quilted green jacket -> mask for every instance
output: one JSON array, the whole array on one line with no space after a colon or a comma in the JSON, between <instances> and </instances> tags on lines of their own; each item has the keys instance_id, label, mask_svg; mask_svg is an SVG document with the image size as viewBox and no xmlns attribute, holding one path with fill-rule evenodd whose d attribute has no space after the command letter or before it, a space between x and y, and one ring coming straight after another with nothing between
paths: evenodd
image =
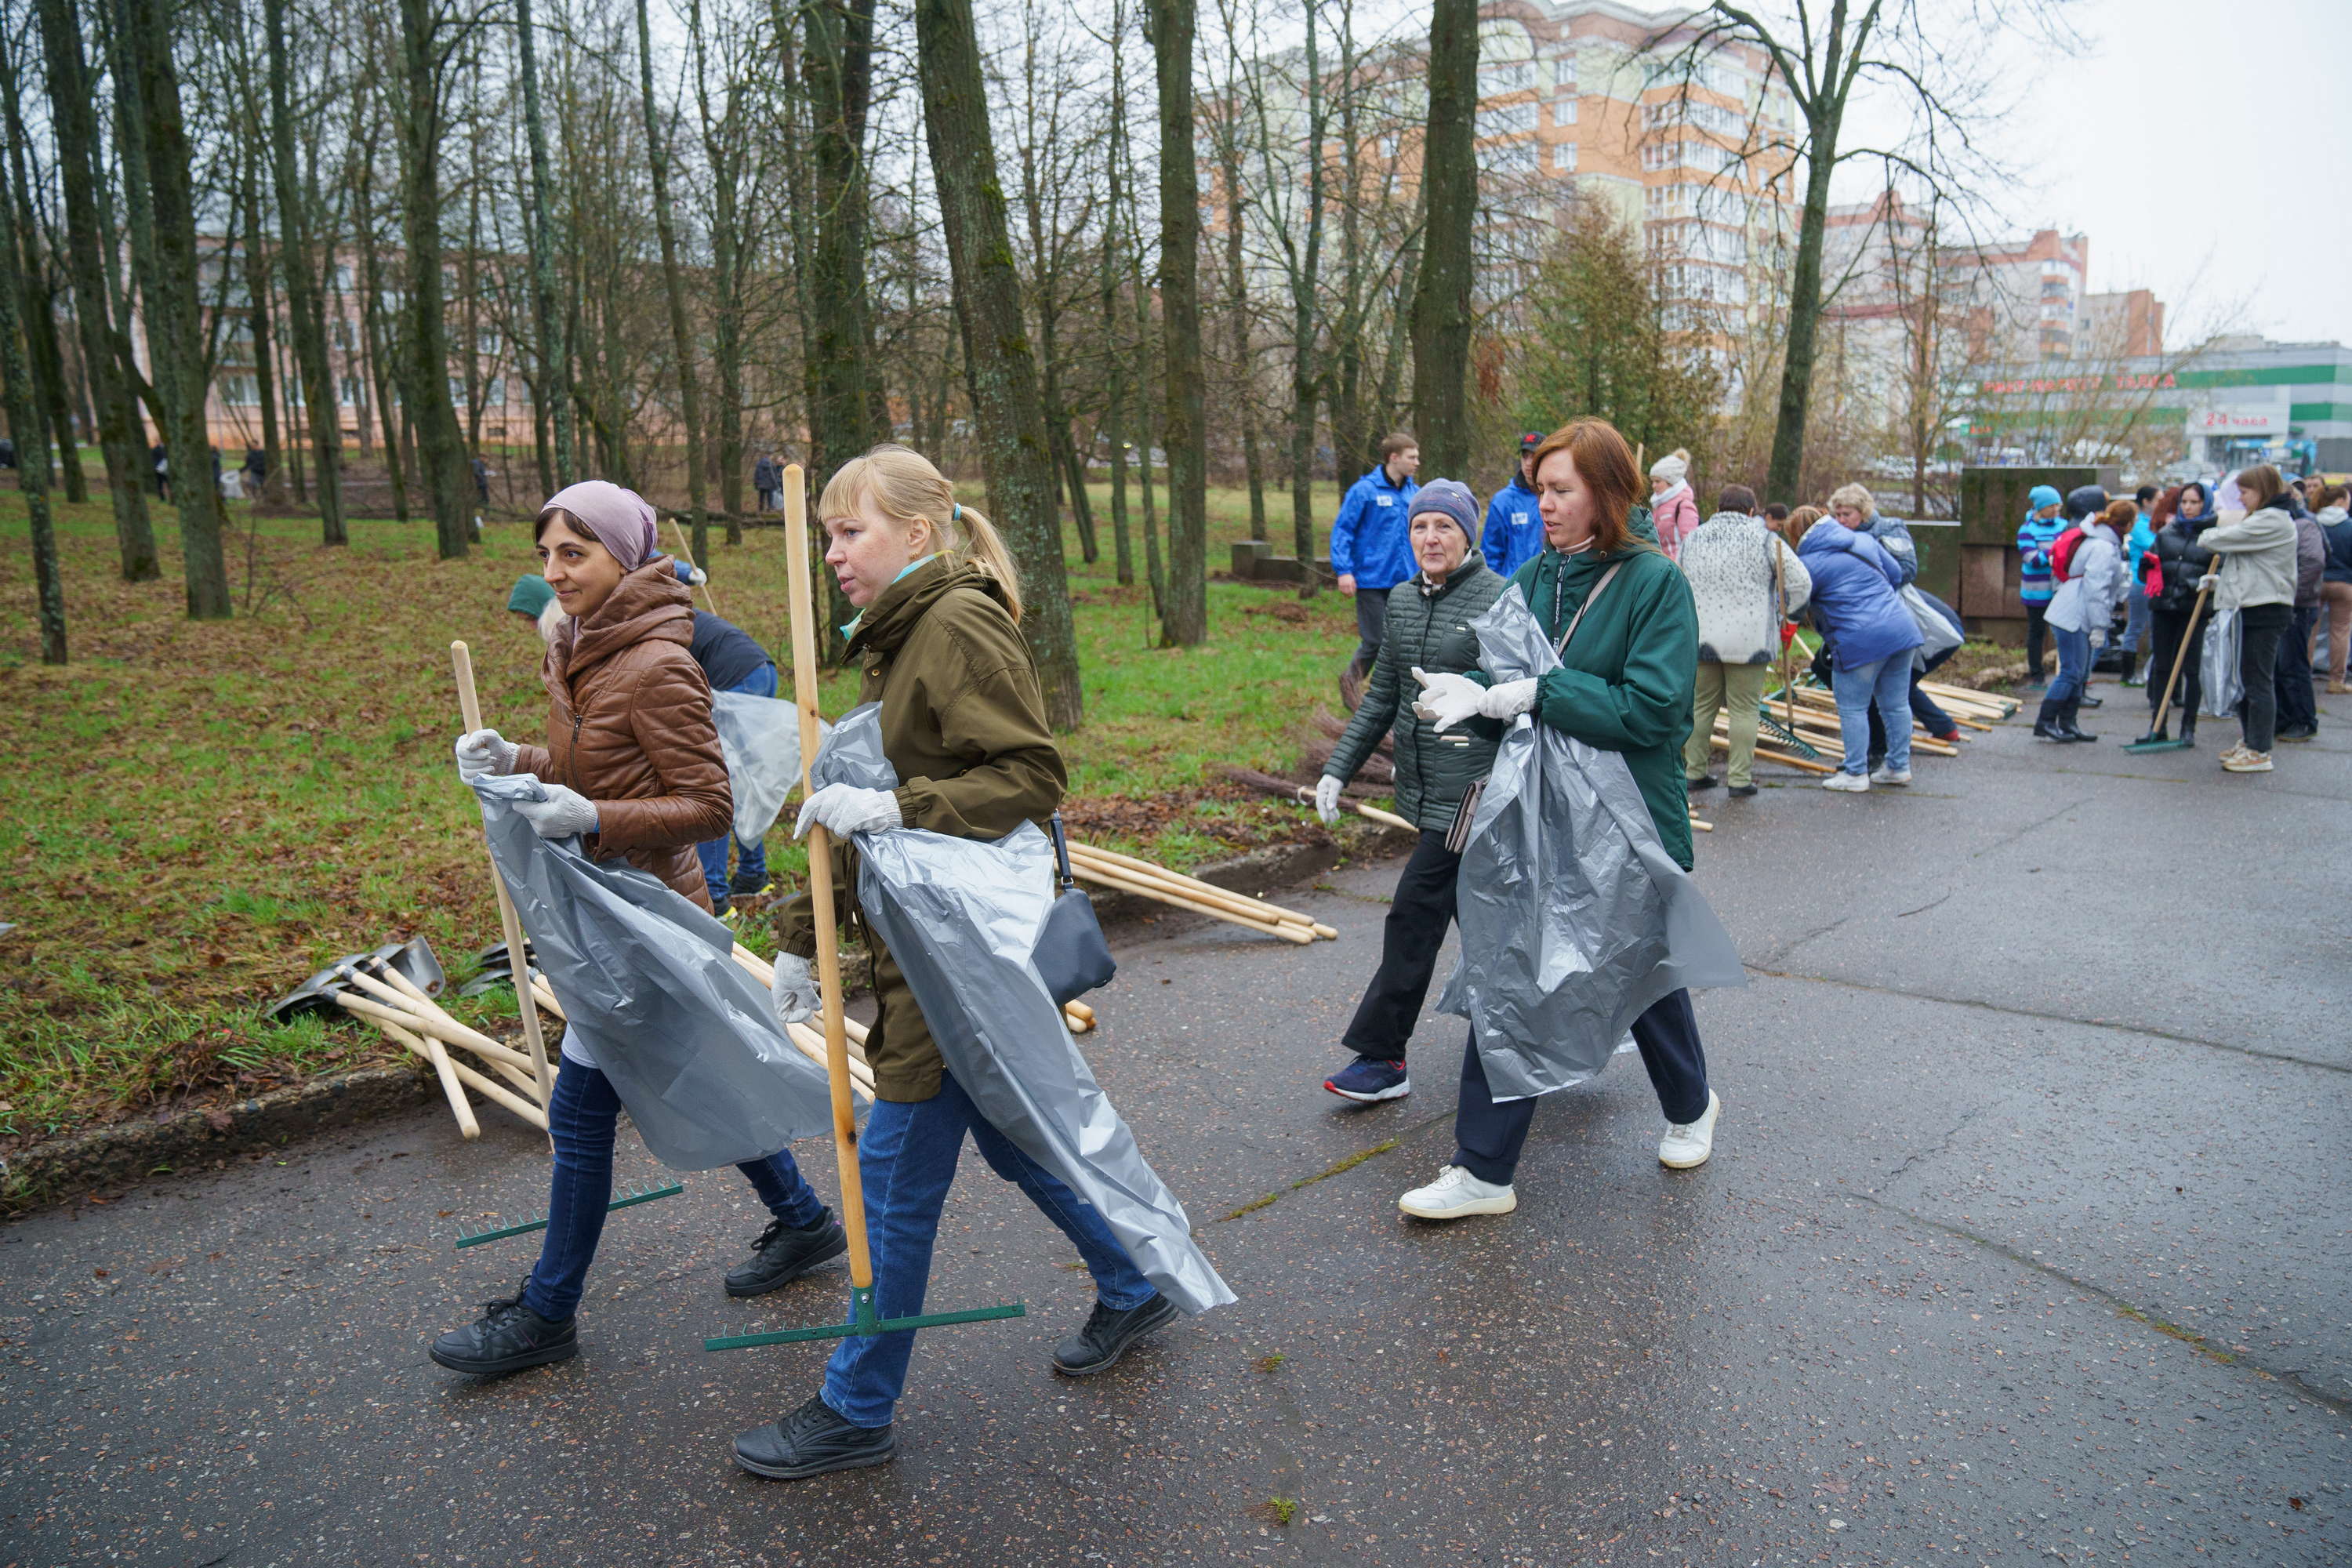
<instances>
[{"instance_id":1,"label":"quilted green jacket","mask_svg":"<svg viewBox=\"0 0 2352 1568\"><path fill-rule=\"evenodd\" d=\"M1479 647L1470 626L1506 589L1508 581L1486 565L1475 551L1445 582L1432 590L1418 575L1390 589L1383 644L1352 718L1324 771L1343 780L1352 776L1387 732L1393 729L1396 811L1424 831L1447 832L1467 791L1490 772L1503 726L1490 720L1475 720L1441 734L1412 711L1420 689L1411 671L1468 673L1479 668Z\"/></svg>"}]
</instances>

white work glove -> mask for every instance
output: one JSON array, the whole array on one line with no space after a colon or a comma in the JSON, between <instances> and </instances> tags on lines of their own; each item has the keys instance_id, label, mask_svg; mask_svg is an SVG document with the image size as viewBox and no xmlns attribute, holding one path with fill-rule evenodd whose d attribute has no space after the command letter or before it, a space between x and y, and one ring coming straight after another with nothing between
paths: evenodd
<instances>
[{"instance_id":1,"label":"white work glove","mask_svg":"<svg viewBox=\"0 0 2352 1568\"><path fill-rule=\"evenodd\" d=\"M2200 578L2197 586L2200 592L2211 590L2219 584L2218 573L2209 573Z\"/></svg>"},{"instance_id":2,"label":"white work glove","mask_svg":"<svg viewBox=\"0 0 2352 1568\"><path fill-rule=\"evenodd\" d=\"M456 743L455 753L461 781L469 784L477 778L511 771L517 753L517 745L504 740L494 729L480 729L465 733Z\"/></svg>"},{"instance_id":3,"label":"white work glove","mask_svg":"<svg viewBox=\"0 0 2352 1568\"><path fill-rule=\"evenodd\" d=\"M774 962L772 1003L779 1026L804 1022L813 1017L822 1002L807 960L791 952L778 952Z\"/></svg>"},{"instance_id":4,"label":"white work glove","mask_svg":"<svg viewBox=\"0 0 2352 1568\"><path fill-rule=\"evenodd\" d=\"M793 833L795 838L804 837L812 825L822 825L836 837L898 828L903 824L894 792L866 789L843 784L823 786L809 796L799 812Z\"/></svg>"},{"instance_id":5,"label":"white work glove","mask_svg":"<svg viewBox=\"0 0 2352 1568\"><path fill-rule=\"evenodd\" d=\"M594 832L598 826L598 814L593 802L563 785L542 782L541 786L547 793L545 800L514 802L514 809L530 824L536 833L543 838L556 839Z\"/></svg>"},{"instance_id":6,"label":"white work glove","mask_svg":"<svg viewBox=\"0 0 2352 1568\"><path fill-rule=\"evenodd\" d=\"M687 575L687 583L692 586L700 586L706 584L709 580L707 571L698 566L688 565Z\"/></svg>"},{"instance_id":7,"label":"white work glove","mask_svg":"<svg viewBox=\"0 0 2352 1568\"><path fill-rule=\"evenodd\" d=\"M1320 820L1327 826L1335 825L1339 818L1339 806L1345 781L1333 775L1326 774L1319 778L1315 790L1314 807Z\"/></svg>"},{"instance_id":8,"label":"white work glove","mask_svg":"<svg viewBox=\"0 0 2352 1568\"><path fill-rule=\"evenodd\" d=\"M1530 710L1537 701L1538 680L1531 678L1500 684L1486 689L1479 710L1485 717L1507 722Z\"/></svg>"},{"instance_id":9,"label":"white work glove","mask_svg":"<svg viewBox=\"0 0 2352 1568\"><path fill-rule=\"evenodd\" d=\"M1483 713L1487 689L1463 675L1447 673L1432 676L1416 667L1411 671L1423 689L1421 698L1413 703L1412 712L1424 721L1433 722L1439 732Z\"/></svg>"}]
</instances>

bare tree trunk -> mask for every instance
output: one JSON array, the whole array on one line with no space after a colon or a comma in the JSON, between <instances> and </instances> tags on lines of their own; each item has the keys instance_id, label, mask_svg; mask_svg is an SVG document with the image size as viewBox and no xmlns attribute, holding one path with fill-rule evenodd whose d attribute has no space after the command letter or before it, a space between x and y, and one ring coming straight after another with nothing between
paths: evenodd
<instances>
[{"instance_id":1,"label":"bare tree trunk","mask_svg":"<svg viewBox=\"0 0 2352 1568\"><path fill-rule=\"evenodd\" d=\"M1162 632L1171 646L1195 646L1206 639L1206 400L1198 270L1201 224L1194 131L1193 58L1196 0L1148 0L1157 73L1160 132L1161 255L1160 272L1167 371L1167 412L1162 434L1169 458L1170 595Z\"/></svg>"},{"instance_id":2,"label":"bare tree trunk","mask_svg":"<svg viewBox=\"0 0 2352 1568\"><path fill-rule=\"evenodd\" d=\"M739 186L745 161L740 81L731 77L726 84L728 101L725 116L714 123L708 93L710 72L704 38L700 0L690 0L688 14L698 109L713 194L711 218L713 364L717 385L717 460L727 542L731 547L742 542L744 438L742 428L742 338L744 253L739 210Z\"/></svg>"},{"instance_id":3,"label":"bare tree trunk","mask_svg":"<svg viewBox=\"0 0 2352 1568\"><path fill-rule=\"evenodd\" d=\"M362 176L353 188L362 248L362 341L395 519L404 523L411 521L406 470L392 390L388 349L382 308L383 279L380 250L372 204L372 166L363 155L358 160ZM366 427L366 410L362 410L362 426Z\"/></svg>"},{"instance_id":4,"label":"bare tree trunk","mask_svg":"<svg viewBox=\"0 0 2352 1568\"><path fill-rule=\"evenodd\" d=\"M63 665L68 661L67 626L59 561L47 487L47 436L41 430L27 363L19 347L18 307L24 292L18 272L18 209L7 165L0 165L0 382L5 382L5 404L8 427L18 456L17 477L28 520L44 664Z\"/></svg>"},{"instance_id":5,"label":"bare tree trunk","mask_svg":"<svg viewBox=\"0 0 2352 1568\"><path fill-rule=\"evenodd\" d=\"M14 62L9 50L0 48L0 92L5 92L5 114L16 211L13 226L20 237L20 321L31 359L29 369L36 403L45 416L48 436L55 440L68 502L79 505L88 500L87 480L82 468L57 322L56 285L41 244L41 227L33 208L25 153L27 145ZM40 448L46 459L47 439Z\"/></svg>"},{"instance_id":6,"label":"bare tree trunk","mask_svg":"<svg viewBox=\"0 0 2352 1568\"><path fill-rule=\"evenodd\" d=\"M1111 51L1110 128L1106 142L1107 200L1103 231L1100 283L1104 345L1108 361L1107 396L1104 426L1109 446L1110 479L1109 500L1114 538L1116 581L1122 586L1132 586L1136 577L1129 535L1124 409L1129 356L1119 348L1118 233L1122 204L1120 160L1126 145L1123 48L1115 45ZM1114 3L1112 37L1124 39L1125 16L1123 5Z\"/></svg>"},{"instance_id":7,"label":"bare tree trunk","mask_svg":"<svg viewBox=\"0 0 2352 1568\"><path fill-rule=\"evenodd\" d=\"M286 0L264 0L269 82L272 165L279 217L279 258L288 297L290 331L309 418L310 442L317 462L316 488L320 512L322 542L334 547L348 543L341 481L340 410L328 355L325 323L316 269L322 264L314 248L311 226L313 195L302 183L297 163L290 56L286 20ZM332 266L331 246L324 265Z\"/></svg>"},{"instance_id":8,"label":"bare tree trunk","mask_svg":"<svg viewBox=\"0 0 2352 1568\"><path fill-rule=\"evenodd\" d=\"M636 0L640 87L670 333L680 390L691 526L691 547L698 565L709 568L706 473L702 444L702 424L694 340L688 323L682 279L677 261L676 233L669 201L667 139L661 125L654 92L647 0Z\"/></svg>"},{"instance_id":9,"label":"bare tree trunk","mask_svg":"<svg viewBox=\"0 0 2352 1568\"><path fill-rule=\"evenodd\" d=\"M533 350L539 374L540 391L552 431L553 452L543 480L551 491L571 483L577 470L572 420L572 392L568 342L558 331L552 238L550 227L549 165L530 0L515 0L521 83L530 168L526 230L530 262L532 313L536 340Z\"/></svg>"},{"instance_id":10,"label":"bare tree trunk","mask_svg":"<svg viewBox=\"0 0 2352 1568\"><path fill-rule=\"evenodd\" d=\"M871 88L871 44L874 0L805 0L801 7L805 42L803 76L810 107L815 229L808 280L813 340L805 346L813 370L811 418L812 473L820 479L873 443L877 434L871 405L870 313L866 270L868 223L865 131Z\"/></svg>"},{"instance_id":11,"label":"bare tree trunk","mask_svg":"<svg viewBox=\"0 0 2352 1568\"><path fill-rule=\"evenodd\" d=\"M470 468L450 395L442 269L440 158L444 127L439 102L441 64L440 25L433 0L400 0L404 99L400 118L408 314L407 384L403 402L404 423L415 444L436 520L438 553L446 560L467 554L470 542Z\"/></svg>"},{"instance_id":12,"label":"bare tree trunk","mask_svg":"<svg viewBox=\"0 0 2352 1568\"><path fill-rule=\"evenodd\" d=\"M124 0L123 9L132 76L118 87L136 99L152 206L154 289L144 291L151 357L169 418L165 436L182 545L188 616L196 619L226 619L233 611L222 547L219 496L212 482L205 415L206 377L198 298L195 216L189 147L182 114L169 0Z\"/></svg>"},{"instance_id":13,"label":"bare tree trunk","mask_svg":"<svg viewBox=\"0 0 2352 1568\"><path fill-rule=\"evenodd\" d=\"M1222 134L1219 145L1220 168L1226 201L1226 264L1234 400L1233 415L1240 426L1249 497L1251 540L1263 542L1268 539L1263 460L1260 447L1251 353L1240 142L1237 121L1241 99L1229 72Z\"/></svg>"},{"instance_id":14,"label":"bare tree trunk","mask_svg":"<svg viewBox=\"0 0 2352 1568\"><path fill-rule=\"evenodd\" d=\"M89 77L82 49L79 21L72 0L38 0L52 127L58 148L68 227L66 252L73 289L75 316L109 478L109 498L116 527L121 574L126 582L150 581L161 574L142 482L144 441L135 397L125 379L128 341L117 345L105 258L112 252L100 220L93 163L99 145Z\"/></svg>"},{"instance_id":15,"label":"bare tree trunk","mask_svg":"<svg viewBox=\"0 0 2352 1568\"><path fill-rule=\"evenodd\" d=\"M270 266L266 243L261 183L258 174L259 126L251 127L254 154L246 160L246 198L248 218L245 252L247 289L256 387L261 412L265 483L275 481L279 473L281 458L272 324L274 313L269 282Z\"/></svg>"},{"instance_id":16,"label":"bare tree trunk","mask_svg":"<svg viewBox=\"0 0 2352 1568\"><path fill-rule=\"evenodd\" d=\"M1023 630L1036 659L1048 720L1058 730L1075 729L1083 721L1084 702L1044 417L992 142L987 93L971 0L915 0L919 65L926 132L964 335L974 418L995 521L1019 565L1028 605Z\"/></svg>"},{"instance_id":17,"label":"bare tree trunk","mask_svg":"<svg viewBox=\"0 0 2352 1568\"><path fill-rule=\"evenodd\" d=\"M1476 203L1474 122L1477 99L1478 0L1433 0L1430 32L1429 108L1424 149L1424 179L1427 213L1420 275L1412 298L1412 343L1417 436L1426 462L1438 475L1465 474L1470 454L1465 394L1471 321L1472 241Z\"/></svg>"}]
</instances>

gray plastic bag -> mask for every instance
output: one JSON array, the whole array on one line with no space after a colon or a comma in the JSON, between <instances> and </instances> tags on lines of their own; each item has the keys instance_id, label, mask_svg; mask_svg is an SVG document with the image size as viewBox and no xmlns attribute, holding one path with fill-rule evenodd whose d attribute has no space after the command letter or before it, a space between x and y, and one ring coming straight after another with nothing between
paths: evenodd
<instances>
[{"instance_id":1,"label":"gray plastic bag","mask_svg":"<svg viewBox=\"0 0 2352 1568\"><path fill-rule=\"evenodd\" d=\"M2215 609L2201 632L2200 677L2202 711L2209 717L2234 717L2245 693L2241 673L2242 626L2238 609Z\"/></svg>"},{"instance_id":2,"label":"gray plastic bag","mask_svg":"<svg viewBox=\"0 0 2352 1568\"><path fill-rule=\"evenodd\" d=\"M799 781L801 765L797 708L793 703L746 692L719 691L712 693L712 719L720 742L733 802L733 835L740 843L761 843ZM820 721L820 736L830 729Z\"/></svg>"},{"instance_id":3,"label":"gray plastic bag","mask_svg":"<svg viewBox=\"0 0 2352 1568\"><path fill-rule=\"evenodd\" d=\"M1192 1240L1188 1215L1144 1160L1130 1131L1095 1079L1031 957L1054 897L1053 853L1046 837L1032 823L992 843L905 828L856 835L858 911L882 940L908 982L949 1070L991 1124L1099 1211L1136 1267L1175 1304L1194 1314L1236 1299ZM899 781L881 748L878 704L845 714L812 765L813 782L889 790Z\"/></svg>"},{"instance_id":4,"label":"gray plastic bag","mask_svg":"<svg viewBox=\"0 0 2352 1568\"><path fill-rule=\"evenodd\" d=\"M1440 1011L1469 1018L1493 1098L1502 1101L1552 1092L1596 1075L1640 1013L1678 988L1745 984L1745 973L1731 940L1694 883L1664 849L1641 793L1622 756L1586 744L1523 714L1501 742L1464 849L1456 887L1461 954L1437 1004ZM1474 622L1485 669L1499 683L1542 675L1559 664L1549 639L1517 590L1510 590Z\"/></svg>"},{"instance_id":5,"label":"gray plastic bag","mask_svg":"<svg viewBox=\"0 0 2352 1568\"><path fill-rule=\"evenodd\" d=\"M474 780L494 863L508 885L535 957L567 1014L568 1037L580 1043L611 1082L654 1156L675 1170L705 1170L766 1157L799 1139L830 1131L832 1121L826 1072L787 1042L774 1021L769 993L734 962L732 931L659 879L625 863L590 861L575 838L543 840L511 803L544 797L541 782L527 773Z\"/></svg>"}]
</instances>

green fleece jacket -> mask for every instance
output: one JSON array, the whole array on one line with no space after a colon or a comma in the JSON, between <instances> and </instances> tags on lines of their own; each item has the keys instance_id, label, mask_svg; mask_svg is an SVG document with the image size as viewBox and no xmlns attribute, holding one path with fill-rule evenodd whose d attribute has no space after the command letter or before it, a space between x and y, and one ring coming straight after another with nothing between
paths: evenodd
<instances>
[{"instance_id":1,"label":"green fleece jacket","mask_svg":"<svg viewBox=\"0 0 2352 1568\"><path fill-rule=\"evenodd\" d=\"M1664 847L1685 870L1695 864L1681 752L1692 728L1697 645L1696 610L1688 584L1673 562L1645 538L1605 557L1589 550L1570 556L1549 550L1521 567L1512 580L1555 643L1611 564L1623 565L1565 651L1560 666L1541 679L1535 715L1538 720L1597 748L1622 754L1650 810Z\"/></svg>"},{"instance_id":2,"label":"green fleece jacket","mask_svg":"<svg viewBox=\"0 0 2352 1568\"><path fill-rule=\"evenodd\" d=\"M846 651L864 671L860 702L880 702L883 750L901 780L895 795L905 827L992 841L1055 810L1066 785L1066 766L1047 723L1034 660L993 581L975 569L942 557L928 562L885 589L868 606ZM879 1011L866 1045L880 1100L903 1102L927 1100L938 1092L942 1063L915 999L886 947L866 928ZM778 920L780 947L806 958L815 953L814 910L804 891L785 903ZM855 855L844 846L835 858L837 909L855 914Z\"/></svg>"}]
</instances>

